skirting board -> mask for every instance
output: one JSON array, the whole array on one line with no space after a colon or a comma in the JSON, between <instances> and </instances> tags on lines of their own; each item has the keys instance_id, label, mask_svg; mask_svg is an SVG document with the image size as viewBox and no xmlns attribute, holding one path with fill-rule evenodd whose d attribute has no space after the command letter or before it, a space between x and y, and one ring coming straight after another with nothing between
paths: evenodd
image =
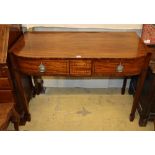
<instances>
[{"instance_id":1,"label":"skirting board","mask_svg":"<svg viewBox=\"0 0 155 155\"><path fill-rule=\"evenodd\" d=\"M47 87L73 87L90 88L121 88L123 83L123 79L51 79L43 78L44 80L44 86ZM127 89L129 87L130 79L128 79L127 82L127 87L126 85Z\"/></svg>"}]
</instances>

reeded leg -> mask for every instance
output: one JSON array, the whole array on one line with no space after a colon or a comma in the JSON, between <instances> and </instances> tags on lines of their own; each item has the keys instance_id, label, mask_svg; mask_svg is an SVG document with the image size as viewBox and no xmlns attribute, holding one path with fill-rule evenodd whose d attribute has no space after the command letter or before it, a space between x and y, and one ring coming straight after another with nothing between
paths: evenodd
<instances>
[{"instance_id":1,"label":"reeded leg","mask_svg":"<svg viewBox=\"0 0 155 155\"><path fill-rule=\"evenodd\" d=\"M130 115L130 121L133 121L135 117L135 113L137 108L140 97L143 87L145 79L147 74L148 68L149 63L151 54L149 53L146 57L145 63L143 67L143 69L140 75L139 74L138 82L136 88L136 90L133 103Z\"/></svg>"},{"instance_id":2,"label":"reeded leg","mask_svg":"<svg viewBox=\"0 0 155 155\"><path fill-rule=\"evenodd\" d=\"M24 85L26 83L22 80L24 80L22 76L21 72L19 72L18 67L15 60L16 60L12 54L10 52L9 56L9 59L11 63L12 67L12 75L14 79L15 82L16 80L15 86L17 94L18 93L20 94L16 96L19 97L20 97L20 108L19 110L17 106L17 109L20 114L20 125L22 122L22 124L26 123L27 119L26 121L24 117L26 115L30 115L28 103L29 102L28 98L28 94L27 96ZM31 85L30 87L32 86L32 82L30 85ZM30 76L29 79L30 81Z\"/></svg>"},{"instance_id":3,"label":"reeded leg","mask_svg":"<svg viewBox=\"0 0 155 155\"><path fill-rule=\"evenodd\" d=\"M127 81L127 77L125 77L123 81L123 85L121 90L121 94L124 95L125 93L126 85Z\"/></svg>"},{"instance_id":4,"label":"reeded leg","mask_svg":"<svg viewBox=\"0 0 155 155\"><path fill-rule=\"evenodd\" d=\"M142 74L140 75L138 81L136 89L136 93L135 94L133 103L131 112L130 117L130 121L133 121L135 117L135 113L138 105L139 100L143 86L147 71L148 70L143 70Z\"/></svg>"}]
</instances>

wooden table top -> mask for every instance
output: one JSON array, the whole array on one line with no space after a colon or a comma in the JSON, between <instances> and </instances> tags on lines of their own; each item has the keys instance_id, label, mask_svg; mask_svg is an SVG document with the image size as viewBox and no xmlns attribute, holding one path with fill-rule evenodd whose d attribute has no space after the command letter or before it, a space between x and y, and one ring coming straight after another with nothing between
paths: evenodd
<instances>
[{"instance_id":1,"label":"wooden table top","mask_svg":"<svg viewBox=\"0 0 155 155\"><path fill-rule=\"evenodd\" d=\"M21 57L34 58L135 58L139 57L144 56L147 54L147 48L139 38L135 32L27 32L17 41L11 49L11 53L12 52L17 56Z\"/></svg>"}]
</instances>

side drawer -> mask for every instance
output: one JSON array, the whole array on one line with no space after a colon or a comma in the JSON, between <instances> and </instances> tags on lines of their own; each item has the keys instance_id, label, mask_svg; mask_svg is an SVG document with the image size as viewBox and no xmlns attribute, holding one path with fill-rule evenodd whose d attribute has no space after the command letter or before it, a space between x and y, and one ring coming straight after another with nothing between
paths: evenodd
<instances>
[{"instance_id":1,"label":"side drawer","mask_svg":"<svg viewBox=\"0 0 155 155\"><path fill-rule=\"evenodd\" d=\"M8 68L6 67L0 67L0 78L3 77L8 77Z\"/></svg>"},{"instance_id":2,"label":"side drawer","mask_svg":"<svg viewBox=\"0 0 155 155\"><path fill-rule=\"evenodd\" d=\"M10 83L8 78L0 78L0 90L7 89L11 89Z\"/></svg>"},{"instance_id":3,"label":"side drawer","mask_svg":"<svg viewBox=\"0 0 155 155\"><path fill-rule=\"evenodd\" d=\"M63 60L49 59L45 60L47 59L40 60L38 59L25 59L17 58L17 61L16 59L18 66L17 70L18 68L21 72L31 75L50 75L48 76L53 75L69 75L69 61L67 60Z\"/></svg>"},{"instance_id":4,"label":"side drawer","mask_svg":"<svg viewBox=\"0 0 155 155\"><path fill-rule=\"evenodd\" d=\"M70 60L70 75L73 76L91 76L91 60Z\"/></svg>"},{"instance_id":5,"label":"side drawer","mask_svg":"<svg viewBox=\"0 0 155 155\"><path fill-rule=\"evenodd\" d=\"M0 90L0 103L4 103L13 102L13 98L12 91L10 90Z\"/></svg>"},{"instance_id":6,"label":"side drawer","mask_svg":"<svg viewBox=\"0 0 155 155\"><path fill-rule=\"evenodd\" d=\"M103 75L108 76L127 76L138 75L141 71L142 68L144 64L144 57L140 57L142 58L132 59L109 59L95 60L93 64L93 75L98 76L105 76Z\"/></svg>"}]
</instances>

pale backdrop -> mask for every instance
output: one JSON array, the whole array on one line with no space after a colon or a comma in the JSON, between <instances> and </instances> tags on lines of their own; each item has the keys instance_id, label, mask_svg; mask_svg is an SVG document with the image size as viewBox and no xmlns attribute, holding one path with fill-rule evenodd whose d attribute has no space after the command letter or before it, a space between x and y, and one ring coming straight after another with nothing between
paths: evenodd
<instances>
[{"instance_id":1,"label":"pale backdrop","mask_svg":"<svg viewBox=\"0 0 155 155\"><path fill-rule=\"evenodd\" d=\"M142 24L26 24L23 26L27 26L25 27L30 28L36 26L40 26L55 27L64 27L79 28L102 28L117 29L140 29L142 28Z\"/></svg>"}]
</instances>

